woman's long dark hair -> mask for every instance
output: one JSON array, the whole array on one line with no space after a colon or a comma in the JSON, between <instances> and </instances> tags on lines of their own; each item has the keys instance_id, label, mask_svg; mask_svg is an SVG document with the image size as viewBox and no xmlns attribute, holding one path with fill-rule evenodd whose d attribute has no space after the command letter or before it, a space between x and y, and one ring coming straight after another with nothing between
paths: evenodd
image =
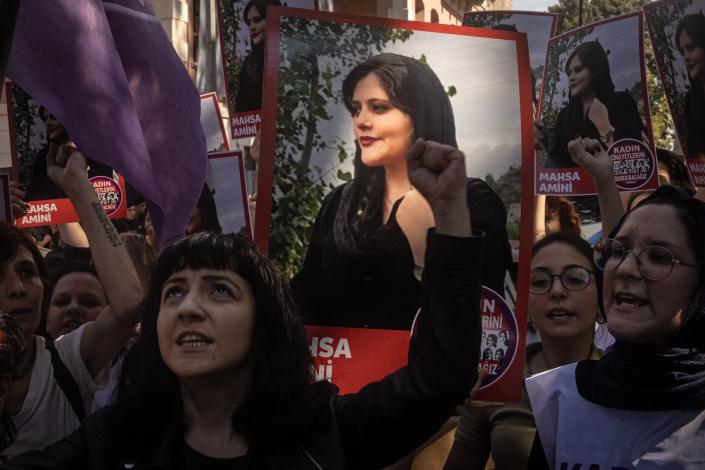
<instances>
[{"instance_id":1,"label":"woman's long dark hair","mask_svg":"<svg viewBox=\"0 0 705 470\"><path fill-rule=\"evenodd\" d=\"M705 17L701 12L696 14L687 14L681 19L674 36L674 40L676 47L683 56L683 52L680 48L680 36L685 31L696 46L699 47L705 51Z\"/></svg>"},{"instance_id":2,"label":"woman's long dark hair","mask_svg":"<svg viewBox=\"0 0 705 470\"><path fill-rule=\"evenodd\" d=\"M441 82L429 66L415 59L397 54L385 53L373 57L357 65L344 80L342 87L343 101L348 110L353 113L352 98L357 83L371 73L375 74L388 96L391 103L411 118L415 138L419 137L457 147L454 118L450 101ZM342 195L341 203L334 226L336 243L342 251L355 251L356 241L370 234L381 223L385 178L383 167L370 168L362 163L360 145L356 143L355 166L355 179Z\"/></svg>"},{"instance_id":3,"label":"woman's long dark hair","mask_svg":"<svg viewBox=\"0 0 705 470\"><path fill-rule=\"evenodd\" d=\"M157 332L157 323L163 284L173 273L186 269L222 269L236 272L248 282L254 295L256 309L252 343L252 376L248 395L235 411L233 418L233 428L246 438L252 448L264 448L302 439L328 419L328 388L313 384L312 362L305 331L297 313L287 282L270 261L260 253L245 236L201 232L183 238L163 251L156 264L147 295L143 303L143 319L140 337L125 359L118 387L116 403L110 413L108 422L114 442L113 451L122 458L134 458L150 452L165 439L176 438L187 426L183 411L178 377L167 368L159 352Z\"/></svg>"}]
</instances>

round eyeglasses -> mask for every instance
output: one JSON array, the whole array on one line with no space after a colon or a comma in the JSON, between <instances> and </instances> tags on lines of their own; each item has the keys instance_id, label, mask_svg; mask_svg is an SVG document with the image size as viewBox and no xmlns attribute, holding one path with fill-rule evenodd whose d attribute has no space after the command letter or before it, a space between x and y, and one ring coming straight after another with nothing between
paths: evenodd
<instances>
[{"instance_id":1,"label":"round eyeglasses","mask_svg":"<svg viewBox=\"0 0 705 470\"><path fill-rule=\"evenodd\" d=\"M531 272L529 290L531 294L539 295L544 294L550 290L553 284L553 279L558 277L565 289L572 291L579 291L584 289L590 284L590 275L595 273L583 267L577 266L573 266L565 269L559 274L552 274L545 270L536 270Z\"/></svg>"},{"instance_id":2,"label":"round eyeglasses","mask_svg":"<svg viewBox=\"0 0 705 470\"><path fill-rule=\"evenodd\" d=\"M687 263L676 258L672 252L666 248L659 246L648 246L637 252L634 250L627 250L619 241L607 238L598 243L594 249L594 259L597 266L605 272L614 271L619 267L629 253L633 254L636 258L639 271L645 279L657 281L668 277L676 264L694 268L699 268L698 265Z\"/></svg>"}]
</instances>

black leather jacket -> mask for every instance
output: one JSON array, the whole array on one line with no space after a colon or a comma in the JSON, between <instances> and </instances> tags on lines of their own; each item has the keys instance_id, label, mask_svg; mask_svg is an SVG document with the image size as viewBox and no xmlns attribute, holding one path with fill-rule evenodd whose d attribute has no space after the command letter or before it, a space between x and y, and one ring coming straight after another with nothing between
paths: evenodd
<instances>
[{"instance_id":1,"label":"black leather jacket","mask_svg":"<svg viewBox=\"0 0 705 470\"><path fill-rule=\"evenodd\" d=\"M477 365L481 328L479 311L482 275L484 235L460 238L437 234L431 229L428 238L426 265L422 282L422 313L419 318L417 330L411 340L407 366L377 382L367 385L356 394L340 395L332 384L330 402L332 418L327 426L302 443L275 445L276 450L260 451L252 446L248 452L249 468L264 469L338 469L381 468L394 462L420 445L434 433L468 394L477 377ZM181 469L175 457L184 441L176 436L165 436L161 446L143 461L111 460L105 454L112 442L105 426L105 418L110 409L104 409L87 419L77 431L42 451L32 451L19 456L9 464L1 465L0 469L88 469L93 470L132 469Z\"/></svg>"}]
</instances>

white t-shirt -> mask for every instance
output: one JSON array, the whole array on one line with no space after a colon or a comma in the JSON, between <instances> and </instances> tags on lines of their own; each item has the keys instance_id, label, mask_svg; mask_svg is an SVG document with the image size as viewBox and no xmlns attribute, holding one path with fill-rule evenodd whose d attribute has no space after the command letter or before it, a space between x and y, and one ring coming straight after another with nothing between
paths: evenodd
<instances>
[{"instance_id":1,"label":"white t-shirt","mask_svg":"<svg viewBox=\"0 0 705 470\"><path fill-rule=\"evenodd\" d=\"M27 393L20 412L12 416L18 434L15 442L4 451L4 455L12 457L29 450L43 448L66 436L79 427L80 423L66 396L55 379L50 353L46 348L44 338L35 336L34 341L36 355ZM86 323L77 329L57 339L55 345L61 359L78 385L85 408L88 411L96 385L80 355L80 342Z\"/></svg>"},{"instance_id":2,"label":"white t-shirt","mask_svg":"<svg viewBox=\"0 0 705 470\"><path fill-rule=\"evenodd\" d=\"M530 398L535 420L548 462L553 469L567 470L680 469L705 469L705 410L638 411L622 410L599 406L581 397L577 389L575 375L576 364L570 364L534 376L526 380L526 388Z\"/></svg>"}]
</instances>

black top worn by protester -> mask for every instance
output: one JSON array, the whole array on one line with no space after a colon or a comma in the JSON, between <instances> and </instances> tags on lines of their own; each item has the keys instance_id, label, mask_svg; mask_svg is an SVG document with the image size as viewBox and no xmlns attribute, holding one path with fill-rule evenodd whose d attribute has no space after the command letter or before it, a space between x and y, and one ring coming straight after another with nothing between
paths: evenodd
<instances>
[{"instance_id":1,"label":"black top worn by protester","mask_svg":"<svg viewBox=\"0 0 705 470\"><path fill-rule=\"evenodd\" d=\"M310 386L323 388L330 396L330 419L318 430L306 436L293 435L285 442L274 442L251 446L247 455L248 468L259 469L317 470L378 469L390 465L419 446L434 434L454 411L457 404L463 401L476 380L481 327L479 311L485 236L481 234L465 238L443 235L429 230L425 268L421 288L421 311L416 332L410 340L408 365L376 382L367 385L355 394L340 395L332 384L319 382ZM180 468L176 460L182 451L183 441L181 426L162 436L162 444L140 460L131 459L128 454L112 458L115 443L106 427L106 419L112 408L106 408L86 419L79 429L64 439L40 451L32 451L16 457L11 464L0 465L0 470L66 470L169 469Z\"/></svg>"},{"instance_id":2,"label":"black top worn by protester","mask_svg":"<svg viewBox=\"0 0 705 470\"><path fill-rule=\"evenodd\" d=\"M325 199L313 228L303 267L291 283L307 324L331 326L409 330L420 305L421 295L421 284L414 274L415 263L410 246L396 219L396 213L401 201L395 203L386 224L379 223L371 236L358 240L355 253L340 248L333 232L336 217L340 209L343 193L348 183L333 190ZM483 283L503 296L505 275L512 262L506 226L506 211L500 198L483 180L469 177L467 188L467 200L473 228L486 233L484 262L482 266Z\"/></svg>"}]
</instances>

